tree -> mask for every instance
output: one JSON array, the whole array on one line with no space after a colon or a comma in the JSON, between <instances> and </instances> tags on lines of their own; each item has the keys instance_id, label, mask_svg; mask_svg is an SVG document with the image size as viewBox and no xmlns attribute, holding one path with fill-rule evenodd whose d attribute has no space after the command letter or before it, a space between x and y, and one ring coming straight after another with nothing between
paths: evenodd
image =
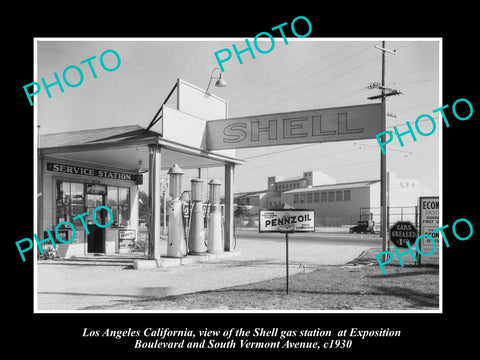
<instances>
[{"instance_id":1,"label":"tree","mask_svg":"<svg viewBox=\"0 0 480 360\"><path fill-rule=\"evenodd\" d=\"M249 215L249 211L247 207L244 205L237 205L237 206L234 212L234 217L244 217Z\"/></svg>"},{"instance_id":2,"label":"tree","mask_svg":"<svg viewBox=\"0 0 480 360\"><path fill-rule=\"evenodd\" d=\"M250 215L249 210L246 205L237 205L236 209L234 211L234 216L235 224L237 224L237 226L243 226L244 219L248 217L249 219Z\"/></svg>"},{"instance_id":3,"label":"tree","mask_svg":"<svg viewBox=\"0 0 480 360\"><path fill-rule=\"evenodd\" d=\"M139 193L139 219L147 220L148 219L149 209L149 197L144 191L140 190Z\"/></svg>"}]
</instances>

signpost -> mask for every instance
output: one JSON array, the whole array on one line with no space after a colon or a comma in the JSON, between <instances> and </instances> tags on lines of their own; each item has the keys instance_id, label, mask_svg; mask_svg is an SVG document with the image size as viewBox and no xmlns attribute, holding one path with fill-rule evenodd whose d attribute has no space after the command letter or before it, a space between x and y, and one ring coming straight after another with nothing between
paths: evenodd
<instances>
[{"instance_id":1,"label":"signpost","mask_svg":"<svg viewBox=\"0 0 480 360\"><path fill-rule=\"evenodd\" d=\"M413 249L417 236L417 230L411 222L407 221L398 221L391 227L390 232L390 238L393 243L398 247L407 247L407 242L409 242Z\"/></svg>"},{"instance_id":2,"label":"signpost","mask_svg":"<svg viewBox=\"0 0 480 360\"><path fill-rule=\"evenodd\" d=\"M436 243L439 252L440 251L439 240L439 232L432 232L440 227L439 222L439 197L438 196L434 197L419 197L419 235L427 234L433 237ZM425 237L421 239L419 246L420 250L424 253L427 254L433 251L433 245L429 238ZM421 263L422 256L419 256L419 262ZM435 260L436 257L430 259Z\"/></svg>"},{"instance_id":3,"label":"signpost","mask_svg":"<svg viewBox=\"0 0 480 360\"><path fill-rule=\"evenodd\" d=\"M290 233L299 232L315 232L314 221L314 211L310 210L302 210L292 209L290 210L261 210L259 218L259 232L276 232L285 234L286 246L286 293L289 294L289 285L288 281L289 277L289 270L288 266L289 262L289 252L288 237Z\"/></svg>"}]
</instances>

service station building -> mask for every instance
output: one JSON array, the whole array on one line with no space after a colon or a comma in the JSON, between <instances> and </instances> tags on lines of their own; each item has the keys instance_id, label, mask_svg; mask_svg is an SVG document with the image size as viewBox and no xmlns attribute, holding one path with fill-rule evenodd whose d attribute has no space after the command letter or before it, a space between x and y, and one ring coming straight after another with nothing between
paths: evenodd
<instances>
[{"instance_id":1,"label":"service station building","mask_svg":"<svg viewBox=\"0 0 480 360\"><path fill-rule=\"evenodd\" d=\"M152 249L150 257L154 259L160 258L160 236L161 229L160 208L161 188L160 181L161 173L177 164L183 169L193 169L213 167L224 167L225 173L223 188L226 201L223 211L224 220L223 233L224 251L230 251L233 233L233 178L235 165L243 164L242 160L236 159L233 151L208 151L205 145L206 118L226 118L226 102L178 79L176 86L178 91L177 104L178 110L163 105L161 120L149 129L137 125L95 129L42 135L38 140L37 167L37 233L39 239L46 238L45 230L49 229L53 233L58 224L69 222L75 226L75 239L66 243L55 241L57 245L57 255L61 257L80 256L96 253L113 254L122 252L129 247L138 235L138 185L142 183L144 174L148 177L150 207L148 225ZM73 230L68 226L60 226L58 233L64 239L71 239ZM92 211L100 205L108 207L113 215L112 223L107 211ZM146 171L140 173L139 164L145 164ZM112 224L104 228L95 226L95 222L99 224ZM82 219L77 217L85 212L89 213Z\"/></svg>"}]
</instances>

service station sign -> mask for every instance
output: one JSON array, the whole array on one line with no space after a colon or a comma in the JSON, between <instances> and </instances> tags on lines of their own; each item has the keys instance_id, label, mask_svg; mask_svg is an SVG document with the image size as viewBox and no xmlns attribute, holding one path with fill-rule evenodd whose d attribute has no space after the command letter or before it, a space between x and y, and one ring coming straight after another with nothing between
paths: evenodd
<instances>
[{"instance_id":1,"label":"service station sign","mask_svg":"<svg viewBox=\"0 0 480 360\"><path fill-rule=\"evenodd\" d=\"M259 220L259 232L282 232L286 231L297 232L315 232L314 219L314 211L310 210L302 210L292 209L290 210L261 210Z\"/></svg>"}]
</instances>

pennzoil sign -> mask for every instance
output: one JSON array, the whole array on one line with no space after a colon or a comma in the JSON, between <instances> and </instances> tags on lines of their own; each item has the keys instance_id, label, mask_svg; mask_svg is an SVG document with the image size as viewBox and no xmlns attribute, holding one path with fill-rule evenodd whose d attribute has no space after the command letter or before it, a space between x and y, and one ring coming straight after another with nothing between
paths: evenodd
<instances>
[{"instance_id":1,"label":"pennzoil sign","mask_svg":"<svg viewBox=\"0 0 480 360\"><path fill-rule=\"evenodd\" d=\"M304 210L292 209L290 210L261 210L259 218L259 232L282 232L289 228L294 232L315 232L314 219L314 211L310 210Z\"/></svg>"}]
</instances>

